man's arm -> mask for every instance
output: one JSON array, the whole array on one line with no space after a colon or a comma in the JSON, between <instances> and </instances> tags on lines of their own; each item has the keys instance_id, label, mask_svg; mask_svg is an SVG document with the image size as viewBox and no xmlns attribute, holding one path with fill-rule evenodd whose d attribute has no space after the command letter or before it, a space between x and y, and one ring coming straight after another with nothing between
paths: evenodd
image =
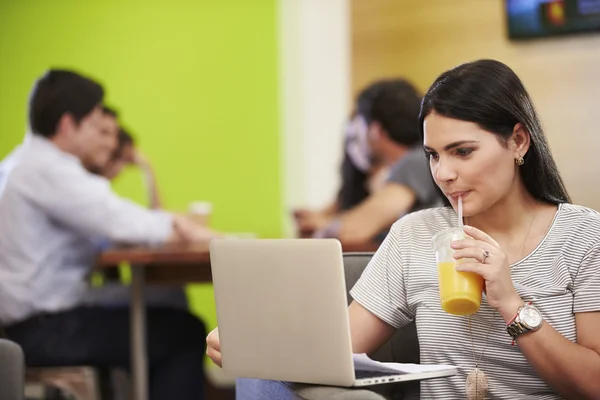
<instances>
[{"instance_id":1,"label":"man's arm","mask_svg":"<svg viewBox=\"0 0 600 400\"><path fill-rule=\"evenodd\" d=\"M400 217L411 210L414 204L418 201L425 206L433 205L437 201L438 197L427 160L424 156L422 150L413 149L393 166L387 181L383 188L374 193L360 204L331 223L325 231L323 236L335 236L345 243L363 243L371 240L383 230L388 228Z\"/></svg>"},{"instance_id":2,"label":"man's arm","mask_svg":"<svg viewBox=\"0 0 600 400\"><path fill-rule=\"evenodd\" d=\"M337 222L337 232L330 233L344 243L364 243L372 240L379 233L385 229L390 227L400 216L410 210L416 200L416 195L408 186L399 184L392 182L387 182L383 188L372 195L356 207L340 216Z\"/></svg>"},{"instance_id":3,"label":"man's arm","mask_svg":"<svg viewBox=\"0 0 600 400\"><path fill-rule=\"evenodd\" d=\"M182 237L181 232L175 232L174 217L166 212L149 210L114 194L107 180L90 174L82 168L71 165L57 165L42 172L33 172L19 180L18 189L25 199L46 212L49 217L58 223L86 235L104 237L115 242L138 244L149 243L162 243L168 240L177 240Z\"/></svg>"},{"instance_id":4,"label":"man's arm","mask_svg":"<svg viewBox=\"0 0 600 400\"><path fill-rule=\"evenodd\" d=\"M167 242L207 242L214 238L222 237L210 229L195 222L186 215L174 214L172 215L173 223L173 230Z\"/></svg>"},{"instance_id":5,"label":"man's arm","mask_svg":"<svg viewBox=\"0 0 600 400\"><path fill-rule=\"evenodd\" d=\"M333 219L338 211L338 202L334 201L323 209L315 211L306 209L293 210L293 216L299 232L302 237L311 236L316 232L326 227Z\"/></svg>"}]
</instances>

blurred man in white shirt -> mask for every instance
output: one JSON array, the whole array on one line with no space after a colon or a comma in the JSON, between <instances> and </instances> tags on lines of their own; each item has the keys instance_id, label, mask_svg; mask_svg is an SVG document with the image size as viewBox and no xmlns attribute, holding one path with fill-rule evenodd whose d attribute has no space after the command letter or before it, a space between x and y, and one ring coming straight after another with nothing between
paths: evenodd
<instances>
[{"instance_id":1,"label":"blurred man in white shirt","mask_svg":"<svg viewBox=\"0 0 600 400\"><path fill-rule=\"evenodd\" d=\"M113 193L107 180L89 173L83 165L105 165L113 151L117 140L103 118L102 104L104 92L99 84L74 72L62 70L50 70L35 83L29 102L29 123L31 131L24 142L0 163L0 298L0 321L9 337L23 346L28 364L32 366L89 365L104 367L129 367L129 311L125 308L85 307L86 280L97 256L97 240L136 244L157 244L169 241L210 240L212 233L177 215L144 208ZM203 399L202 368L204 325L188 312L169 309L148 309L148 354L151 371L151 399Z\"/></svg>"}]
</instances>

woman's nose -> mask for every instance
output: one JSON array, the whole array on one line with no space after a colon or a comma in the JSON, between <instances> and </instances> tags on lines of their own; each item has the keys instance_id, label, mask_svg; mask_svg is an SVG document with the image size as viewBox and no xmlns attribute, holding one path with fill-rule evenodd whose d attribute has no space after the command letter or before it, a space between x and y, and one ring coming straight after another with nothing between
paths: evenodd
<instances>
[{"instance_id":1,"label":"woman's nose","mask_svg":"<svg viewBox=\"0 0 600 400\"><path fill-rule=\"evenodd\" d=\"M447 182L456 179L456 172L452 165L452 163L448 160L442 160L441 157L436 166L435 171L435 177L438 182Z\"/></svg>"}]
</instances>

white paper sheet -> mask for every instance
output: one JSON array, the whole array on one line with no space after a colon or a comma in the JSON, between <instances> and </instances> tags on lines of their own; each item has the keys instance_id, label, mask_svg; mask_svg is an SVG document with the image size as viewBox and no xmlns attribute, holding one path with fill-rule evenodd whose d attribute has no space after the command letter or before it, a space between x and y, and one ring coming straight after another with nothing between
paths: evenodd
<instances>
[{"instance_id":1,"label":"white paper sheet","mask_svg":"<svg viewBox=\"0 0 600 400\"><path fill-rule=\"evenodd\" d=\"M354 354L353 357L354 365L356 370L363 370L377 372L392 372L415 373L419 373L437 371L456 368L454 366L438 364L431 365L404 363L380 362L372 360L366 354L362 353L360 354Z\"/></svg>"}]
</instances>

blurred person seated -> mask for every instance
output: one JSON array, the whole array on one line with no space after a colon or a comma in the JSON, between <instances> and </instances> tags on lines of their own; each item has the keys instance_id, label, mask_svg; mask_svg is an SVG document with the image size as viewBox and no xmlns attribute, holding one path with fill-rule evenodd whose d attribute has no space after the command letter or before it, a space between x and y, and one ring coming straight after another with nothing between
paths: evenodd
<instances>
[{"instance_id":1,"label":"blurred person seated","mask_svg":"<svg viewBox=\"0 0 600 400\"><path fill-rule=\"evenodd\" d=\"M389 173L382 187L375 190L359 203L349 209L327 215L322 213L312 221L316 237L335 237L346 244L360 244L382 241L392 224L407 213L435 206L440 204L440 198L435 188L427 160L420 145L418 118L421 100L421 96L414 86L404 79L392 79L375 82L360 93L356 102L356 112L347 135L346 152L353 165L364 173L380 166L390 166ZM309 228L301 218L297 218L301 227Z\"/></svg>"},{"instance_id":2,"label":"blurred person seated","mask_svg":"<svg viewBox=\"0 0 600 400\"><path fill-rule=\"evenodd\" d=\"M120 126L118 134L118 145L113 155L104 169L101 174L109 180L115 179L122 171L124 167L129 166L137 167L142 172L147 190L149 207L153 209L158 209L162 207L162 203L158 188L154 170L149 160L136 148L134 138L126 131L124 127Z\"/></svg>"},{"instance_id":3,"label":"blurred person seated","mask_svg":"<svg viewBox=\"0 0 600 400\"><path fill-rule=\"evenodd\" d=\"M112 135L117 138L113 145L111 155L104 165L84 165L87 170L97 175L102 176L111 181L118 177L118 176L126 166L135 166L139 168L143 174L148 191L148 206L153 209L159 209L162 205L157 186L156 179L152 165L150 163L135 146L135 142L132 136L119 124L117 111L107 106L103 106L104 117L112 121L106 129L113 129Z\"/></svg>"},{"instance_id":4,"label":"blurred person seated","mask_svg":"<svg viewBox=\"0 0 600 400\"><path fill-rule=\"evenodd\" d=\"M324 228L336 215L349 210L358 205L377 190L383 187L389 173L390 166L382 163L357 166L360 161L353 159L348 150L348 144L354 142L356 134L355 130L357 121L355 115L347 122L345 131L343 160L340 168L341 184L335 200L321 210L302 209L294 210L293 215L301 237L310 237L317 231Z\"/></svg>"},{"instance_id":5,"label":"blurred person seated","mask_svg":"<svg viewBox=\"0 0 600 400\"><path fill-rule=\"evenodd\" d=\"M30 96L28 117L31 133L0 165L0 261L0 322L9 338L22 346L29 367L88 365L100 367L130 367L129 310L125 307L112 308L84 305L88 276L98 254L98 242L104 240L128 244L158 244L169 242L211 240L213 233L176 214L144 208L115 194L106 179L90 173L83 165L98 169L106 164L116 148L116 121L105 117L102 108L104 90L97 82L73 72L64 70L50 70L36 82ZM163 308L148 308L147 313L148 341L148 358L150 366L150 399L203 399L203 361L205 327L201 321L186 311Z\"/></svg>"},{"instance_id":6,"label":"blurred person seated","mask_svg":"<svg viewBox=\"0 0 600 400\"><path fill-rule=\"evenodd\" d=\"M147 189L149 206L153 209L162 208L155 177L152 166L135 147L135 142L133 138L123 127L119 125L118 113L113 109L104 105L103 109L105 122L105 129L113 129L112 135L117 138L116 145L107 163L101 168L97 166L85 166L90 172L102 176L111 181L117 178L125 166L138 166L143 174ZM85 305L100 305L110 307L126 306L130 300L130 289L120 283L119 270L115 268L102 271L104 282L100 287L91 287L86 296ZM189 307L187 297L184 290L181 286L160 285L145 285L145 300L147 306L175 308L185 310Z\"/></svg>"}]
</instances>

